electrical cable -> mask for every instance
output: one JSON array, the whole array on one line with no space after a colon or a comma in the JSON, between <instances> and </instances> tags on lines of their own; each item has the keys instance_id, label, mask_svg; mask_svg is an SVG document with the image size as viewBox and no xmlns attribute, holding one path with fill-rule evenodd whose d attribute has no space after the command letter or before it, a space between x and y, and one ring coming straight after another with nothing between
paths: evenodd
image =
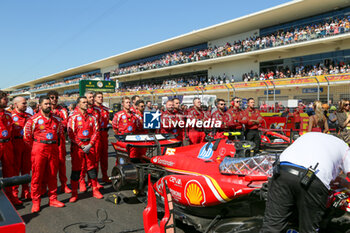
<instances>
[{"instance_id":1,"label":"electrical cable","mask_svg":"<svg viewBox=\"0 0 350 233\"><path fill-rule=\"evenodd\" d=\"M98 222L81 222L70 224L66 226L63 228L63 232L68 233L67 229L74 226L79 226L79 229L86 232L93 233L99 232L100 230L104 229L106 225L104 224L108 223L112 223L113 221L112 219L108 219L108 214L105 209L98 209L96 212L96 217L97 215Z\"/></svg>"}]
</instances>

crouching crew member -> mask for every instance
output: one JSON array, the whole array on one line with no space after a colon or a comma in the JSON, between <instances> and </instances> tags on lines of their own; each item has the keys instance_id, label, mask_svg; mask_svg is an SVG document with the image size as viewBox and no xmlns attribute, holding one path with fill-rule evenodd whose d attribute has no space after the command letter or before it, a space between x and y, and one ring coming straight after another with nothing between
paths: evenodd
<instances>
[{"instance_id":1,"label":"crouching crew member","mask_svg":"<svg viewBox=\"0 0 350 233\"><path fill-rule=\"evenodd\" d=\"M266 208L261 233L272 233L283 232L286 228L290 219L288 219L296 209L298 214L299 226L299 232L317 232L326 209L330 186L331 181L337 181L342 186L350 189L350 184L345 178L336 177L342 172L350 179L350 151L348 145L340 139L334 136L316 132L310 132L301 136L280 155L280 160L274 169L274 174L269 182Z\"/></svg>"},{"instance_id":2,"label":"crouching crew member","mask_svg":"<svg viewBox=\"0 0 350 233\"><path fill-rule=\"evenodd\" d=\"M226 130L227 132L229 128L232 123L231 115L226 112L225 109L226 104L225 101L222 99L217 99L217 110L211 115L212 121L218 122L219 120L221 123L221 127L219 128L215 128L214 131L214 138L223 138L224 136L223 134Z\"/></svg>"},{"instance_id":3,"label":"crouching crew member","mask_svg":"<svg viewBox=\"0 0 350 233\"><path fill-rule=\"evenodd\" d=\"M14 165L14 161L13 146L11 139L13 135L12 136L13 128L13 121L11 117L11 113L5 110L7 106L8 102L8 98L6 93L0 90L0 160L1 158L3 177L6 178L11 177L15 175ZM10 201L15 205L20 205L23 203L17 197L13 195L13 187L6 187L5 192Z\"/></svg>"},{"instance_id":4,"label":"crouching crew member","mask_svg":"<svg viewBox=\"0 0 350 233\"><path fill-rule=\"evenodd\" d=\"M14 159L14 163L15 175L17 176L26 174L30 174L31 168L31 145L26 144L23 139L24 126L31 116L30 114L25 112L27 108L27 100L23 97L17 97L13 100L15 108L12 113L12 117L14 125L13 130L13 136L14 152L15 156ZM22 184L22 192L21 197L25 199L30 199L31 196L28 184ZM14 191L14 195L18 198L18 186L15 186Z\"/></svg>"},{"instance_id":5,"label":"crouching crew member","mask_svg":"<svg viewBox=\"0 0 350 233\"><path fill-rule=\"evenodd\" d=\"M260 114L260 111L255 108L255 101L253 98L249 98L247 102L248 102L248 106L246 110L245 111L246 122L245 123L246 128L246 132L245 134L246 140L254 142L255 144L254 152L256 153L259 151L260 145L261 140L258 128L262 124L263 120L263 119Z\"/></svg>"},{"instance_id":6,"label":"crouching crew member","mask_svg":"<svg viewBox=\"0 0 350 233\"><path fill-rule=\"evenodd\" d=\"M72 171L71 176L72 196L69 201L74 202L78 200L77 190L79 185L79 181L82 167L86 166L88 176L90 178L93 190L93 197L100 199L104 197L99 191L97 184L96 157L95 150L94 146L98 137L98 123L94 116L87 113L88 106L87 97L79 97L77 101L77 106L78 108L73 115L69 118L68 127L68 134L71 140L71 145Z\"/></svg>"},{"instance_id":7,"label":"crouching crew member","mask_svg":"<svg viewBox=\"0 0 350 233\"><path fill-rule=\"evenodd\" d=\"M198 121L201 121L203 123L205 119L205 115L201 108L201 100L197 97L193 99L193 104L194 106L188 112L188 116L189 120L193 121L193 119L195 124L193 128L192 125L189 125L190 129L189 130L189 136L190 144L196 144L201 143L205 141L205 134L204 129L203 127L199 128L196 125Z\"/></svg>"},{"instance_id":8,"label":"crouching crew member","mask_svg":"<svg viewBox=\"0 0 350 233\"><path fill-rule=\"evenodd\" d=\"M113 120L112 124L114 133L118 135L122 134L133 134L137 132L139 126L138 123L139 121L137 117L134 112L130 110L131 106L131 102L129 97L124 97L122 101L123 110L120 111L115 114ZM129 147L129 155L131 159L132 160L136 159L138 161L141 155L137 149L133 147Z\"/></svg>"},{"instance_id":9,"label":"crouching crew member","mask_svg":"<svg viewBox=\"0 0 350 233\"><path fill-rule=\"evenodd\" d=\"M44 177L48 177L49 201L49 205L55 207L64 207L63 203L57 200L57 176L59 160L59 141L62 136L63 132L62 126L60 122L60 119L51 113L51 104L48 96L40 96L39 103L41 109L38 113L29 119L25 125L24 132L24 138L25 142L32 146L31 159L32 157L32 179L31 184L32 194L32 200L33 204L32 208L32 212L40 212L41 193Z\"/></svg>"}]
</instances>

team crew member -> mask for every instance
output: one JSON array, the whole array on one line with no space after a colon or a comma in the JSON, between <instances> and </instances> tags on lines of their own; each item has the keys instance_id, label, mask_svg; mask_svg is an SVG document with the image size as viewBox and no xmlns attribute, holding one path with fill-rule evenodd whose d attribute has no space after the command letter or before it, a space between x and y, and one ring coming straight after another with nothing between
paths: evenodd
<instances>
[{"instance_id":1,"label":"team crew member","mask_svg":"<svg viewBox=\"0 0 350 233\"><path fill-rule=\"evenodd\" d=\"M227 112L230 116L231 114L231 123L229 126L229 130L231 131L235 131L235 132L239 131L243 133L242 131L243 129L243 123L246 122L246 117L243 110L240 107L241 103L241 99L238 97L234 97L232 100L232 106Z\"/></svg>"},{"instance_id":2,"label":"team crew member","mask_svg":"<svg viewBox=\"0 0 350 233\"><path fill-rule=\"evenodd\" d=\"M78 197L77 192L81 171L84 163L87 170L87 173L91 181L93 192L93 197L100 199L104 196L99 192L99 188L97 186L96 155L94 146L98 137L99 124L93 115L87 113L88 106L88 102L86 97L79 97L77 101L78 108L73 115L69 118L68 127L68 133L71 140L72 173L71 176L72 196L69 201L73 202L77 201Z\"/></svg>"},{"instance_id":3,"label":"team crew member","mask_svg":"<svg viewBox=\"0 0 350 233\"><path fill-rule=\"evenodd\" d=\"M288 225L288 218L296 208L298 210L299 228L299 232L317 232L322 218L325 211L331 181L335 180L341 171L350 179L350 153L348 145L340 139L334 136L316 132L310 132L300 137L280 155L280 162L279 169L274 169L275 173L269 184L268 198L266 206L265 215L261 232L266 232L270 233L281 232ZM350 183L344 179L338 178L340 185L350 188ZM312 173L309 167L314 168L315 172L311 177L305 175L307 171Z\"/></svg>"},{"instance_id":4,"label":"team crew member","mask_svg":"<svg viewBox=\"0 0 350 233\"><path fill-rule=\"evenodd\" d=\"M188 118L191 120L195 120L195 122L200 121L204 122L203 121L205 120L205 116L204 113L201 108L201 103L200 99L196 97L196 98L193 99L193 104L194 106L188 112ZM196 125L195 126L190 128L189 131L189 136L190 144L197 144L205 141L205 134L203 128L197 128Z\"/></svg>"},{"instance_id":5,"label":"team crew member","mask_svg":"<svg viewBox=\"0 0 350 233\"><path fill-rule=\"evenodd\" d=\"M175 98L173 99L174 107L174 112L178 121L183 121L185 126L185 117L182 110L181 109L180 101L179 98ZM180 127L176 130L178 131L177 134L178 136L175 138L178 140L182 142L183 142L184 138L185 128L186 127L181 128Z\"/></svg>"},{"instance_id":6,"label":"team crew member","mask_svg":"<svg viewBox=\"0 0 350 233\"><path fill-rule=\"evenodd\" d=\"M15 175L14 164L13 144L11 140L13 135L13 121L11 117L11 113L5 110L7 106L8 102L8 98L6 93L0 90L0 160L1 158L3 177L6 178L11 177ZM20 205L23 203L17 197L13 195L13 187L6 187L5 192L10 201L15 205Z\"/></svg>"},{"instance_id":7,"label":"team crew member","mask_svg":"<svg viewBox=\"0 0 350 233\"><path fill-rule=\"evenodd\" d=\"M31 116L30 114L25 112L27 108L27 100L23 97L17 97L13 100L15 108L12 113L12 117L14 125L13 130L13 143L15 146L13 147L15 156L14 157L14 162L15 176L23 175L26 174L30 174L31 168L31 147L26 144L23 139L24 126ZM31 196L28 184L22 184L22 192L21 197L25 199L30 199ZM14 189L14 196L18 197L18 185Z\"/></svg>"},{"instance_id":8,"label":"team crew member","mask_svg":"<svg viewBox=\"0 0 350 233\"><path fill-rule=\"evenodd\" d=\"M134 95L134 97L133 95L131 99L132 105L130 108L130 110L134 112L135 113L136 113L137 105L136 107L136 102L141 99L140 98L138 95Z\"/></svg>"},{"instance_id":9,"label":"team crew member","mask_svg":"<svg viewBox=\"0 0 350 233\"><path fill-rule=\"evenodd\" d=\"M143 128L143 118L145 107L144 101L143 100L139 100L137 101L136 102L136 112L135 114L138 119L138 124L137 133L142 134L147 134L147 130Z\"/></svg>"},{"instance_id":10,"label":"team crew member","mask_svg":"<svg viewBox=\"0 0 350 233\"><path fill-rule=\"evenodd\" d=\"M59 160L59 142L63 132L62 126L59 118L52 114L51 109L51 103L49 97L45 96L40 96L39 103L41 109L38 113L29 119L25 125L24 132L24 138L25 142L32 146L32 151L31 155L32 161L32 182L31 180L32 198L33 205L32 208L32 212L39 212L41 199L40 197L42 188L43 178L48 176L49 201L49 205L55 207L64 207L63 203L57 200L57 176Z\"/></svg>"},{"instance_id":11,"label":"team crew member","mask_svg":"<svg viewBox=\"0 0 350 233\"><path fill-rule=\"evenodd\" d=\"M214 137L217 138L223 137L223 132L228 130L232 122L231 115L226 112L225 109L226 104L224 100L222 99L217 99L217 110L214 112L213 113L211 117L213 121L219 121L221 122L221 126L220 128L216 128L215 131L216 131Z\"/></svg>"},{"instance_id":12,"label":"team crew member","mask_svg":"<svg viewBox=\"0 0 350 233\"><path fill-rule=\"evenodd\" d=\"M298 106L293 113L294 121L295 129L300 129L301 122L301 118L300 114L304 113L304 108L302 102L299 102Z\"/></svg>"},{"instance_id":13,"label":"team crew member","mask_svg":"<svg viewBox=\"0 0 350 233\"><path fill-rule=\"evenodd\" d=\"M174 104L172 100L168 100L166 103L166 110L161 116L161 128L160 132L162 133L166 133L173 134L176 136L177 136L178 130L178 125L179 123L175 113L174 112Z\"/></svg>"},{"instance_id":14,"label":"team crew member","mask_svg":"<svg viewBox=\"0 0 350 233\"><path fill-rule=\"evenodd\" d=\"M245 133L246 140L255 142L256 148L255 146L254 151L256 154L259 150L260 145L260 141L261 141L258 128L262 124L263 120L263 119L260 114L259 109L258 111L255 107L255 102L253 98L249 98L247 102L248 102L248 107L245 111L246 122L244 122L246 127L246 135Z\"/></svg>"},{"instance_id":15,"label":"team crew member","mask_svg":"<svg viewBox=\"0 0 350 233\"><path fill-rule=\"evenodd\" d=\"M109 113L109 108L105 107L103 104L103 93L101 92L96 92L94 96L95 108L99 111L100 115L99 139L97 142L97 151L96 156L97 154L96 160L97 164L100 163L102 176L102 181L106 183L110 183L111 182L107 174L108 164L108 135ZM97 175L98 173L98 164L97 166Z\"/></svg>"},{"instance_id":16,"label":"team crew member","mask_svg":"<svg viewBox=\"0 0 350 233\"><path fill-rule=\"evenodd\" d=\"M86 97L88 102L88 106L87 113L93 115L99 124L100 124L100 112L95 105L94 97L95 93L90 91L85 93L85 97ZM87 172L85 164L83 164L83 166L81 170L81 176L79 182L79 190L80 192L84 192L88 190L87 189L85 181L86 172ZM95 152L98 151L98 145L99 144L95 143L94 147ZM103 188L103 187L97 180L97 187L99 188ZM91 186L91 181L88 177L88 186ZM100 162L96 160L96 168L98 168L98 162ZM100 136L100 132L98 132L98 137L97 141L98 141ZM78 109L77 107L76 110Z\"/></svg>"},{"instance_id":17,"label":"team crew member","mask_svg":"<svg viewBox=\"0 0 350 233\"><path fill-rule=\"evenodd\" d=\"M152 102L151 101L147 101L146 104L145 111L153 111Z\"/></svg>"},{"instance_id":18,"label":"team crew member","mask_svg":"<svg viewBox=\"0 0 350 233\"><path fill-rule=\"evenodd\" d=\"M61 188L60 191L65 193L69 193L72 191L68 188L67 184L66 169L66 149L65 136L63 132L61 139L60 138L59 157L59 164L58 169L59 179L61 184ZM58 104L58 100L59 96L57 91L51 91L47 94L50 99L51 103L51 105L52 113L60 118L63 128L64 131L68 130L67 129L68 113L66 109L59 105Z\"/></svg>"},{"instance_id":19,"label":"team crew member","mask_svg":"<svg viewBox=\"0 0 350 233\"><path fill-rule=\"evenodd\" d=\"M134 112L130 111L131 106L131 102L129 97L124 97L122 101L123 110L120 111L115 114L112 124L114 133L117 134L132 134L137 132L138 124L138 119ZM131 147L129 153L131 159L139 158L138 150L135 149L137 148Z\"/></svg>"}]
</instances>

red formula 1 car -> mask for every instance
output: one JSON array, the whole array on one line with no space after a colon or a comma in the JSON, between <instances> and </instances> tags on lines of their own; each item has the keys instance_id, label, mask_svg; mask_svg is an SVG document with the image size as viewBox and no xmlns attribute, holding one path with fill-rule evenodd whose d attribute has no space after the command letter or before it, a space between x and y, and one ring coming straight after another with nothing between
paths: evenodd
<instances>
[{"instance_id":1,"label":"red formula 1 car","mask_svg":"<svg viewBox=\"0 0 350 233\"><path fill-rule=\"evenodd\" d=\"M24 233L25 231L25 224L23 220L18 214L16 210L2 190L3 188L18 185L30 183L31 179L30 175L26 175L22 176L18 176L9 178L0 178L0 232L3 233Z\"/></svg>"},{"instance_id":2,"label":"red formula 1 car","mask_svg":"<svg viewBox=\"0 0 350 233\"><path fill-rule=\"evenodd\" d=\"M138 163L119 163L112 171L113 186L117 191L124 190L137 190L139 199L144 201L148 190L154 191L158 205L158 211L165 208L166 216L162 222L164 227L169 219L169 206L173 207L175 217L186 224L194 226L198 230L202 232L258 232L261 226L265 207L265 200L267 189L265 184L271 175L271 169L277 154L263 154L252 157L246 157L246 151L251 149L253 143L246 141L237 141L229 139L218 139L200 144L161 150L161 155L148 157L148 162ZM158 223L154 218L158 216L149 209L157 209L156 207L148 206L144 214L144 224L146 233L157 232L160 226L151 226ZM166 197L165 185L169 191L173 202L170 206ZM149 200L155 200L150 194ZM342 206L346 203L342 197ZM169 232L164 229L159 232ZM147 187L148 183L153 187ZM149 183L146 181L150 177ZM340 210L343 215L344 210Z\"/></svg>"},{"instance_id":3,"label":"red formula 1 car","mask_svg":"<svg viewBox=\"0 0 350 233\"><path fill-rule=\"evenodd\" d=\"M261 149L265 150L268 149L274 149L278 150L278 149L282 150L286 148L292 143L294 142L293 137L292 139L292 134L288 134L291 136L286 136L286 132L290 132L290 130L276 129L258 129L261 133Z\"/></svg>"}]
</instances>

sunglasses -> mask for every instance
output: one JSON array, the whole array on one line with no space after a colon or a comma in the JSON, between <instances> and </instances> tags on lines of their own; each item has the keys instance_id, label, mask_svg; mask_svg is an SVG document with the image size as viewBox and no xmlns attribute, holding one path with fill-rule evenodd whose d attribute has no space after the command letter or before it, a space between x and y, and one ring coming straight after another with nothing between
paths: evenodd
<instances>
[{"instance_id":1,"label":"sunglasses","mask_svg":"<svg viewBox=\"0 0 350 233\"><path fill-rule=\"evenodd\" d=\"M237 103L241 103L241 101L234 101Z\"/></svg>"},{"instance_id":2,"label":"sunglasses","mask_svg":"<svg viewBox=\"0 0 350 233\"><path fill-rule=\"evenodd\" d=\"M222 104L218 104L221 106L226 105L225 103L220 103Z\"/></svg>"},{"instance_id":3,"label":"sunglasses","mask_svg":"<svg viewBox=\"0 0 350 233\"><path fill-rule=\"evenodd\" d=\"M345 107L350 105L350 104L344 104Z\"/></svg>"},{"instance_id":4,"label":"sunglasses","mask_svg":"<svg viewBox=\"0 0 350 233\"><path fill-rule=\"evenodd\" d=\"M58 99L58 96L51 96L48 98L53 99Z\"/></svg>"}]
</instances>

